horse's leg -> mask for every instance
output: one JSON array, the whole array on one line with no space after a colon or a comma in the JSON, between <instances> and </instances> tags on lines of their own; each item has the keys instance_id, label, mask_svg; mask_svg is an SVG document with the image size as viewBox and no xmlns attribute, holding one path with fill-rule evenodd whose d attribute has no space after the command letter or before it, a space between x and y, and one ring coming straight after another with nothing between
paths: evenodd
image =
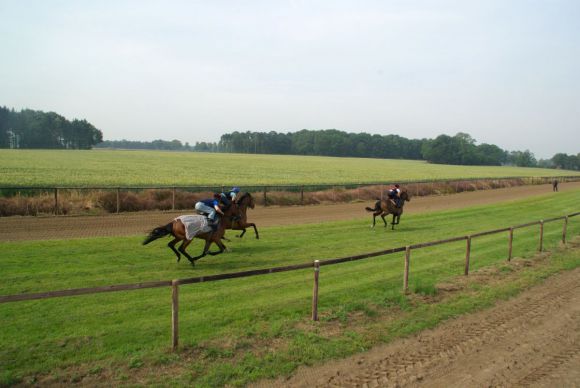
<instances>
[{"instance_id":1,"label":"horse's leg","mask_svg":"<svg viewBox=\"0 0 580 388\"><path fill-rule=\"evenodd\" d=\"M400 221L401 214L397 214L399 215L396 215L396 224L398 225ZM394 217L395 219L395 216Z\"/></svg>"},{"instance_id":2,"label":"horse's leg","mask_svg":"<svg viewBox=\"0 0 580 388\"><path fill-rule=\"evenodd\" d=\"M216 252L212 252L208 251L207 253L213 256L223 253L227 248L226 247L222 242L218 240L216 243L217 246L218 244L219 249L220 250Z\"/></svg>"},{"instance_id":3,"label":"horse's leg","mask_svg":"<svg viewBox=\"0 0 580 388\"><path fill-rule=\"evenodd\" d=\"M176 254L177 258L177 262L179 262L181 258L181 257L180 253L176 250L175 245L180 240L179 238L175 238L167 244L170 249Z\"/></svg>"},{"instance_id":4,"label":"horse's leg","mask_svg":"<svg viewBox=\"0 0 580 388\"><path fill-rule=\"evenodd\" d=\"M254 231L255 231L256 239L259 239L259 234L256 225L253 223L247 223L243 225L242 232L238 237L241 238L246 232L246 228L251 227L249 226L253 227Z\"/></svg>"},{"instance_id":5,"label":"horse's leg","mask_svg":"<svg viewBox=\"0 0 580 388\"><path fill-rule=\"evenodd\" d=\"M256 225L253 223L251 223L246 225L251 226L254 228L254 229L256 237L256 239L259 239L259 235Z\"/></svg>"},{"instance_id":6,"label":"horse's leg","mask_svg":"<svg viewBox=\"0 0 580 388\"><path fill-rule=\"evenodd\" d=\"M381 217L384 223L384 227L387 227L387 222L385 218L388 214L383 213L382 212Z\"/></svg>"},{"instance_id":7,"label":"horse's leg","mask_svg":"<svg viewBox=\"0 0 580 388\"><path fill-rule=\"evenodd\" d=\"M207 239L205 243L204 248L201 254L197 256L191 258L192 265L194 265L194 262L199 259L203 257L208 253L209 247L212 241L210 240L212 239Z\"/></svg>"},{"instance_id":8,"label":"horse's leg","mask_svg":"<svg viewBox=\"0 0 580 388\"><path fill-rule=\"evenodd\" d=\"M394 227L397 223L398 225L398 215L397 217L394 213L393 215L392 220L392 230L394 230Z\"/></svg>"},{"instance_id":9,"label":"horse's leg","mask_svg":"<svg viewBox=\"0 0 580 388\"><path fill-rule=\"evenodd\" d=\"M380 214L381 213L375 213L377 212L373 213L373 222L371 226L371 228L374 228L376 223L376 216Z\"/></svg>"},{"instance_id":10,"label":"horse's leg","mask_svg":"<svg viewBox=\"0 0 580 388\"><path fill-rule=\"evenodd\" d=\"M179 248L177 249L184 255L185 255L188 260L193 264L194 264L194 260L186 251L187 246L193 241L191 240L183 240L183 241Z\"/></svg>"}]
</instances>

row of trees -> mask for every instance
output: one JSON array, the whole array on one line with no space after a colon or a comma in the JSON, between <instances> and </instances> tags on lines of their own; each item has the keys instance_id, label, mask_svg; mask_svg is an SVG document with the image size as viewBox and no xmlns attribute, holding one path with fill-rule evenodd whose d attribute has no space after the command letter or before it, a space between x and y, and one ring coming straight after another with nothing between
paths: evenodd
<instances>
[{"instance_id":1,"label":"row of trees","mask_svg":"<svg viewBox=\"0 0 580 388\"><path fill-rule=\"evenodd\" d=\"M192 147L193 151L268 154L285 154L348 157L392 158L424 160L433 163L463 165L513 165L527 167L557 168L575 170L580 170L580 155L556 154L553 158L545 160L536 160L534 154L528 150L522 151L508 151L492 144L476 144L476 140L466 133L460 132L453 136L441 135L433 139L409 139L396 135L372 135L364 133L348 133L334 129L313 131L304 129L298 132L285 134L272 131L268 132L234 132L221 136L219 143L197 143Z\"/></svg>"},{"instance_id":2,"label":"row of trees","mask_svg":"<svg viewBox=\"0 0 580 388\"><path fill-rule=\"evenodd\" d=\"M558 153L551 158L550 161L551 164L545 167L550 167L571 170L580 170L580 152L576 155L568 155L564 153Z\"/></svg>"},{"instance_id":3,"label":"row of trees","mask_svg":"<svg viewBox=\"0 0 580 388\"><path fill-rule=\"evenodd\" d=\"M173 140L169 141L158 139L160 140L154 140L150 142L140 141L118 140L105 140L94 147L97 148L106 148L129 149L161 150L180 151L190 151L194 149L187 143L183 144L178 140Z\"/></svg>"},{"instance_id":4,"label":"row of trees","mask_svg":"<svg viewBox=\"0 0 580 388\"><path fill-rule=\"evenodd\" d=\"M514 165L528 167L541 167L580 170L580 155L557 154L551 159L538 161L530 151L506 151L493 144L476 144L476 140L466 133L458 132L455 136L441 135L433 139L409 139L396 135L372 135L365 133L348 133L334 129L322 130L303 130L292 133L236 131L222 135L218 143L198 142L193 146L176 140L169 141L157 140L151 142L120 140L102 140L102 132L85 120L76 120L71 121L53 112L45 112L26 109L19 112L0 106L0 148L90 149L94 146L102 148L144 149L161 150L267 154L282 154L351 157L358 157L425 160L432 163L464 165Z\"/></svg>"},{"instance_id":5,"label":"row of trees","mask_svg":"<svg viewBox=\"0 0 580 388\"><path fill-rule=\"evenodd\" d=\"M71 121L53 112L45 112L26 109L19 112L5 107L0 107L0 148L7 148L60 149L90 149L94 145L102 141L102 132L85 120L76 120Z\"/></svg>"},{"instance_id":6,"label":"row of trees","mask_svg":"<svg viewBox=\"0 0 580 388\"><path fill-rule=\"evenodd\" d=\"M347 157L393 158L426 160L432 163L466 165L503 165L508 164L522 166L536 166L537 162L533 154L529 150L508 152L495 145L487 144L476 145L476 141L468 134L460 132L454 136L441 135L434 139L409 139L396 135L372 135L364 133L348 133L332 129L315 131L307 130L285 134L274 132L263 133L257 132L235 132L223 135L215 148L222 152L312 155ZM206 151L196 145L192 148L196 151Z\"/></svg>"},{"instance_id":7,"label":"row of trees","mask_svg":"<svg viewBox=\"0 0 580 388\"><path fill-rule=\"evenodd\" d=\"M388 158L421 159L421 148L424 140L412 140L396 135L372 135L365 133L347 133L333 129L312 131L305 129L297 132L284 134L272 131L267 133L255 132L238 132L222 135L217 147L223 152L253 153L260 154L283 154L306 155L362 157L377 158Z\"/></svg>"},{"instance_id":8,"label":"row of trees","mask_svg":"<svg viewBox=\"0 0 580 388\"><path fill-rule=\"evenodd\" d=\"M514 165L526 167L532 167L538 165L534 156L529 150L523 151L513 151L509 152L502 149L495 145L483 143L485 144L475 145L476 141L468 134L459 132L455 136L441 135L434 139L424 141L422 148L422 155L423 159L433 163L463 165Z\"/></svg>"}]
</instances>

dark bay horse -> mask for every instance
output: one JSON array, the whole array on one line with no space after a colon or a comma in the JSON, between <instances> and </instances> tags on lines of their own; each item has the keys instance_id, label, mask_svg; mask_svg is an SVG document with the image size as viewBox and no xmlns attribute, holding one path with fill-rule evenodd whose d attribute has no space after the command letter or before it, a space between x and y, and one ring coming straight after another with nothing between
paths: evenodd
<instances>
[{"instance_id":1,"label":"dark bay horse","mask_svg":"<svg viewBox=\"0 0 580 388\"><path fill-rule=\"evenodd\" d=\"M143 246L159 238L170 235L174 237L167 245L177 255L177 262L179 262L182 254L194 265L195 261L207 255L216 255L224 252L226 248L221 240L224 235L226 226L230 223L233 216L237 216L239 211L237 204L232 204L228 209L224 210L224 214L217 228L214 232L208 227L201 230L193 237L205 240L204 248L202 252L199 256L191 257L185 250L192 241L192 239L187 239L186 226L179 217L176 218L164 226L158 227L152 230L143 242ZM215 243L219 247L219 251L213 252L209 251L211 243ZM180 241L182 241L181 245L176 250L175 245ZM190 217L198 217L205 218L201 214Z\"/></svg>"},{"instance_id":2,"label":"dark bay horse","mask_svg":"<svg viewBox=\"0 0 580 388\"><path fill-rule=\"evenodd\" d=\"M373 222L371 226L373 229L375 226L376 216L380 215L384 223L385 228L387 226L387 222L385 217L391 214L393 215L392 220L392 229L394 230L395 225L399 224L400 218L403 212L403 208L406 201L411 201L410 196L406 190L403 190L400 195L401 203L401 207L396 207L392 200L388 199L381 200L377 200L374 208L366 207L365 209L370 212L373 212Z\"/></svg>"},{"instance_id":3,"label":"dark bay horse","mask_svg":"<svg viewBox=\"0 0 580 388\"><path fill-rule=\"evenodd\" d=\"M242 233L238 237L242 237L246 232L246 228L253 227L255 232L256 239L259 239L259 234L256 225L252 223L247 222L247 208L254 209L255 205L254 199L249 192L242 194L237 201L239 212L237 217L232 220L231 225L226 223L225 228L227 229L238 230L242 230Z\"/></svg>"}]
</instances>

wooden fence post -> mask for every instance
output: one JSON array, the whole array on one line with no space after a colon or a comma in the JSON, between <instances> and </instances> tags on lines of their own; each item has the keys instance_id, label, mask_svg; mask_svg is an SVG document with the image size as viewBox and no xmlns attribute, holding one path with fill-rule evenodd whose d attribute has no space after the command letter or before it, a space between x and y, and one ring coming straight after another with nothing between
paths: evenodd
<instances>
[{"instance_id":1,"label":"wooden fence post","mask_svg":"<svg viewBox=\"0 0 580 388\"><path fill-rule=\"evenodd\" d=\"M542 252L543 248L543 244L544 226L544 222L542 219L540 222L540 228L539 245L539 252Z\"/></svg>"},{"instance_id":2,"label":"wooden fence post","mask_svg":"<svg viewBox=\"0 0 580 388\"><path fill-rule=\"evenodd\" d=\"M54 209L54 214L57 215L58 215L59 211L58 204L58 188L55 188L54 191L54 198L55 202Z\"/></svg>"},{"instance_id":3,"label":"wooden fence post","mask_svg":"<svg viewBox=\"0 0 580 388\"><path fill-rule=\"evenodd\" d=\"M511 261L512 256L513 242L513 229L514 228L510 227L509 232L508 252L508 261Z\"/></svg>"},{"instance_id":4,"label":"wooden fence post","mask_svg":"<svg viewBox=\"0 0 580 388\"><path fill-rule=\"evenodd\" d=\"M313 288L312 309L312 320L314 321L318 321L318 297L319 279L320 265L320 261L315 259L314 264L314 284Z\"/></svg>"},{"instance_id":5,"label":"wooden fence post","mask_svg":"<svg viewBox=\"0 0 580 388\"><path fill-rule=\"evenodd\" d=\"M300 201L301 205L304 205L304 187L302 184L301 189L301 197Z\"/></svg>"},{"instance_id":6,"label":"wooden fence post","mask_svg":"<svg viewBox=\"0 0 580 388\"><path fill-rule=\"evenodd\" d=\"M471 246L471 236L467 236L466 241L466 248L465 265L465 269L464 274L467 276L469 273L470 260Z\"/></svg>"},{"instance_id":7,"label":"wooden fence post","mask_svg":"<svg viewBox=\"0 0 580 388\"><path fill-rule=\"evenodd\" d=\"M566 238L567 228L568 220L568 216L566 216L564 220L562 236L562 243L565 244L566 244Z\"/></svg>"},{"instance_id":8,"label":"wooden fence post","mask_svg":"<svg viewBox=\"0 0 580 388\"><path fill-rule=\"evenodd\" d=\"M264 202L264 206L268 206L267 201L267 196L266 191L267 193L267 189L268 188L264 187L263 196Z\"/></svg>"},{"instance_id":9,"label":"wooden fence post","mask_svg":"<svg viewBox=\"0 0 580 388\"><path fill-rule=\"evenodd\" d=\"M405 293L409 292L408 291L409 269L410 271L410 258L411 250L410 246L406 246L405 253L405 259L404 280L404 286L403 288Z\"/></svg>"},{"instance_id":10,"label":"wooden fence post","mask_svg":"<svg viewBox=\"0 0 580 388\"><path fill-rule=\"evenodd\" d=\"M174 186L172 189L172 209L174 212L175 208L175 201L176 189Z\"/></svg>"},{"instance_id":11,"label":"wooden fence post","mask_svg":"<svg viewBox=\"0 0 580 388\"><path fill-rule=\"evenodd\" d=\"M120 188L117 188L116 197L116 213L119 213L120 211Z\"/></svg>"},{"instance_id":12,"label":"wooden fence post","mask_svg":"<svg viewBox=\"0 0 580 388\"><path fill-rule=\"evenodd\" d=\"M179 280L172 280L172 350L176 351L178 346L179 328L178 316L179 314Z\"/></svg>"}]
</instances>

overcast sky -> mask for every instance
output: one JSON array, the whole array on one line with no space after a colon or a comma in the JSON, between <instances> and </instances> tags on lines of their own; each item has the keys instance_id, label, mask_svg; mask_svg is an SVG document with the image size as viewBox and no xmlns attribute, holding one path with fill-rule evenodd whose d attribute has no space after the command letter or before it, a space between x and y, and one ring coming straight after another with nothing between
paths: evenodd
<instances>
[{"instance_id":1,"label":"overcast sky","mask_svg":"<svg viewBox=\"0 0 580 388\"><path fill-rule=\"evenodd\" d=\"M197 141L218 142L221 135L235 130L293 132L302 129L334 129L375 134L396 134L409 138L433 138L441 134L469 133L479 143L491 143L508 150L530 150L539 158L551 158L556 152L580 153L580 0L501 0L253 1L146 1L0 0L0 105L19 110L24 108L56 112L70 119L85 119L102 131L106 140L133 140L176 139L193 144Z\"/></svg>"}]
</instances>

